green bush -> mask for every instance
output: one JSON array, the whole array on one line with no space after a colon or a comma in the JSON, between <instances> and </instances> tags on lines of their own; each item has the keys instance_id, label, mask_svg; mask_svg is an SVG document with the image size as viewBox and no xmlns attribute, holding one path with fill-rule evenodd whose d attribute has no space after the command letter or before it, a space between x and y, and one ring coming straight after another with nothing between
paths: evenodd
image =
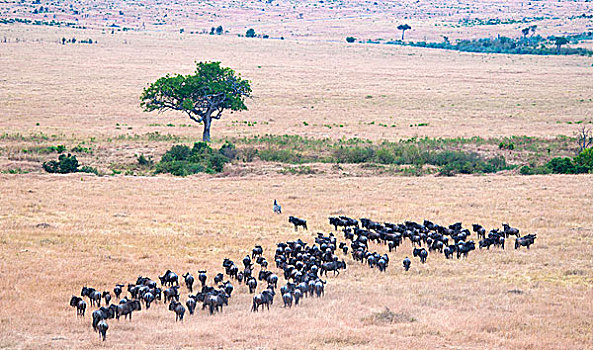
<instances>
[{"instance_id":1,"label":"green bush","mask_svg":"<svg viewBox=\"0 0 593 350\"><path fill-rule=\"evenodd\" d=\"M550 160L546 165L547 169L548 167L552 173L559 174L576 174L576 168L573 159L567 157L563 158L557 157Z\"/></svg>"},{"instance_id":2,"label":"green bush","mask_svg":"<svg viewBox=\"0 0 593 350\"><path fill-rule=\"evenodd\" d=\"M96 168L88 166L82 166L79 170L79 172L87 173L91 173L96 175L98 176L100 175L98 170Z\"/></svg>"},{"instance_id":3,"label":"green bush","mask_svg":"<svg viewBox=\"0 0 593 350\"><path fill-rule=\"evenodd\" d=\"M334 162L339 163L363 163L370 162L374 158L375 152L372 147L362 147L358 146L350 147L345 147L341 146L335 150L333 156Z\"/></svg>"},{"instance_id":4,"label":"green bush","mask_svg":"<svg viewBox=\"0 0 593 350\"><path fill-rule=\"evenodd\" d=\"M226 144L216 153L206 142L198 142L191 148L185 145L176 145L164 154L160 161L156 166L156 173L170 173L177 176L185 176L202 172L211 173L217 173L222 172L225 164L232 159L224 155L225 152L229 153L235 147L230 144Z\"/></svg>"},{"instance_id":5,"label":"green bush","mask_svg":"<svg viewBox=\"0 0 593 350\"><path fill-rule=\"evenodd\" d=\"M347 44L348 43L354 43L356 40L356 38L351 36L350 36L346 37Z\"/></svg>"},{"instance_id":6,"label":"green bush","mask_svg":"<svg viewBox=\"0 0 593 350\"><path fill-rule=\"evenodd\" d=\"M297 164L302 162L302 158L300 154L294 151L287 149L283 149L268 148L257 151L257 154L260 159L264 161L272 161L286 163L293 163Z\"/></svg>"},{"instance_id":7,"label":"green bush","mask_svg":"<svg viewBox=\"0 0 593 350\"><path fill-rule=\"evenodd\" d=\"M586 169L585 173L586 172L591 172L593 169L593 148L589 148L584 150L574 159L575 164L581 168L582 170Z\"/></svg>"},{"instance_id":8,"label":"green bush","mask_svg":"<svg viewBox=\"0 0 593 350\"><path fill-rule=\"evenodd\" d=\"M69 155L62 154L58 157L58 161L54 160L42 163L44 170L50 173L63 173L61 174L78 172L78 168L79 164L77 159L75 155L67 154Z\"/></svg>"}]
</instances>

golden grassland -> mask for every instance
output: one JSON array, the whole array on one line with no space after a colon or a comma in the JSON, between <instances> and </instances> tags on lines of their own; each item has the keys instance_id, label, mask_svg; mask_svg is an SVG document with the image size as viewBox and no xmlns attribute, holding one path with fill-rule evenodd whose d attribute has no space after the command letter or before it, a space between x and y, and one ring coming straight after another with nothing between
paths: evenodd
<instances>
[{"instance_id":1,"label":"golden grassland","mask_svg":"<svg viewBox=\"0 0 593 350\"><path fill-rule=\"evenodd\" d=\"M157 131L179 135L201 136L201 126L187 127L193 123L181 113L143 113L139 105L139 96L148 83L167 73L192 73L195 61L219 60L253 82L253 98L247 104L250 111L226 115L213 126L213 137L244 136L259 134L295 134L313 137L354 137L392 140L415 136L446 137L471 136L494 137L516 135L544 136L573 135L576 122L593 123L591 59L584 57L542 57L526 55L492 55L461 53L427 49L381 45L248 39L226 36L186 36L178 34L153 32L105 34L101 32L4 26L0 35L28 38L26 42L1 44L0 63L1 98L4 102L0 107L0 128L5 132L63 134L67 137L106 137ZM57 42L64 36L99 40L97 45L62 45Z\"/></svg>"},{"instance_id":2,"label":"golden grassland","mask_svg":"<svg viewBox=\"0 0 593 350\"><path fill-rule=\"evenodd\" d=\"M336 349L369 347L396 349L593 349L593 285L592 176L559 176L363 177L333 176L332 172L315 176L280 176L271 169L279 165L256 162L241 176L146 177L104 177L44 174L0 175L0 347L11 348L165 348L321 348ZM199 141L202 128L178 113L143 113L138 103L142 88L167 72L191 73L195 61L219 60L253 82L254 95L247 112L228 114L212 128L214 138L277 134L338 138L362 137L377 141L414 137L495 137L519 135L546 137L574 134L576 122L593 123L591 58L467 54L415 48L322 41L265 40L146 31L108 34L97 31L0 25L0 36L11 39L0 47L0 133L0 168L39 169L39 163L57 155L24 154L21 150L32 146L66 144L69 148L93 138L94 155L81 156L83 164L135 162L134 154L161 155L173 142L153 142L143 135L157 131ZM473 251L466 261L448 260L432 254L424 266L415 261L410 271L404 274L400 261L412 252L408 242L391 256L391 267L383 274L353 262L339 277L329 277L324 299L307 299L295 310L282 309L278 297L270 313L250 314L250 297L244 287L238 287L223 314L210 317L201 311L180 325L161 304L135 314L133 322L111 320L106 344L90 328L90 310L84 320L77 319L67 300L86 284L103 290L145 274L154 278L168 267L180 273L207 268L211 277L218 271L225 256L237 261L255 244L262 244L269 259L275 243L300 237L310 242L318 231L328 232L327 216L341 214L393 222L428 219L447 224L461 220L467 226L476 221L490 228L506 222L538 237L532 250ZM309 219L310 232L296 234L287 222L287 214ZM61 37L93 38L98 45L60 45ZM271 203L275 197L283 206L285 215L272 216ZM26 137L42 133L50 139L39 142ZM121 136L137 136L138 140L116 140ZM382 253L386 247L371 246Z\"/></svg>"},{"instance_id":3,"label":"golden grassland","mask_svg":"<svg viewBox=\"0 0 593 350\"><path fill-rule=\"evenodd\" d=\"M184 348L313 348L334 349L367 347L398 349L592 349L593 220L589 209L593 203L591 176L469 176L450 178L373 178L273 177L212 178L207 176L172 178L51 176L30 174L18 176L0 175L3 203L0 209L0 300L0 346L10 348L144 348L149 346ZM301 238L311 243L316 232L328 232L327 216L341 214L395 222L428 219L447 224L460 220L467 226L477 221L490 228L507 221L525 232L539 235L532 249L475 251L465 260L446 260L440 255L430 255L426 266L415 260L408 274L401 267L401 260L412 252L408 242L390 255L391 263L385 274L346 259L350 267L337 277L329 276L324 299L307 299L291 310L283 309L278 298L270 311L252 315L246 286L238 286L224 313L210 316L201 311L178 324L161 303L135 314L132 322L111 320L106 344L101 342L90 326L90 311L82 321L67 304L71 294L78 294L83 285L110 290L116 282L132 281L139 275L155 277L169 267L179 273L207 268L210 276L222 271L221 262L226 256L237 261L255 244L262 244L270 260L275 242ZM286 216L295 215L308 219L310 231L295 233ZM281 216L272 215L271 199L278 198L285 209ZM371 249L386 253L386 247L372 244ZM183 287L182 298L184 302L188 291Z\"/></svg>"}]
</instances>

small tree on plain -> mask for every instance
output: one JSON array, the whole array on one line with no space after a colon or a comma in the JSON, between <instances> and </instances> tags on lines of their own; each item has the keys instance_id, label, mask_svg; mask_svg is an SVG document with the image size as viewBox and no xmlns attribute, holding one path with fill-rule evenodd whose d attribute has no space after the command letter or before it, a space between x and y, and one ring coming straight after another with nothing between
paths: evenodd
<instances>
[{"instance_id":1,"label":"small tree on plain","mask_svg":"<svg viewBox=\"0 0 593 350\"><path fill-rule=\"evenodd\" d=\"M255 31L253 28L251 28L246 31L246 37L251 38L252 38L256 36Z\"/></svg>"},{"instance_id":2,"label":"small tree on plain","mask_svg":"<svg viewBox=\"0 0 593 350\"><path fill-rule=\"evenodd\" d=\"M557 48L557 51L560 52L561 46L562 46L568 43L568 39L564 37L555 37L554 40L554 42Z\"/></svg>"},{"instance_id":3,"label":"small tree on plain","mask_svg":"<svg viewBox=\"0 0 593 350\"><path fill-rule=\"evenodd\" d=\"M407 24L402 24L398 26L397 29L402 31L402 36L401 40L404 41L404 39L405 31L411 29L411 28L412 27Z\"/></svg>"},{"instance_id":4,"label":"small tree on plain","mask_svg":"<svg viewBox=\"0 0 593 350\"><path fill-rule=\"evenodd\" d=\"M223 27L219 25L216 29L216 34L218 35L222 35L223 33Z\"/></svg>"},{"instance_id":5,"label":"small tree on plain","mask_svg":"<svg viewBox=\"0 0 593 350\"><path fill-rule=\"evenodd\" d=\"M221 66L219 62L198 62L195 73L191 75L167 75L159 79L145 88L140 98L142 106L146 112L155 111L162 112L168 110L180 111L186 113L192 121L204 124L203 141L210 142L210 128L213 119L220 119L224 110L238 111L247 110L245 99L251 96L250 82L243 79L230 68Z\"/></svg>"}]
</instances>

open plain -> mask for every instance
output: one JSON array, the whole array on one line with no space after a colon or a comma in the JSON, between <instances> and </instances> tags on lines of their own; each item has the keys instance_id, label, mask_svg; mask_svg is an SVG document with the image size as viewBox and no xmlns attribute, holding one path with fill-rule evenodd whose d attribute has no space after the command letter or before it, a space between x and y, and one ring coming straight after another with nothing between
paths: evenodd
<instances>
[{"instance_id":1,"label":"open plain","mask_svg":"<svg viewBox=\"0 0 593 350\"><path fill-rule=\"evenodd\" d=\"M107 16L114 11L83 2L82 29L0 23L0 189L0 348L76 348L421 349L593 349L593 175L519 176L515 170L489 175L393 177L367 169L362 174L351 165L319 164L324 171L308 175L287 175L276 162L229 163L222 174L188 176L123 176L116 165L137 163L139 153L157 160L174 144L199 141L203 129L180 113L144 113L139 104L143 87L167 73L191 73L197 61L220 61L252 82L253 97L247 101L248 111L225 115L212 126L213 144L219 145L229 138L248 138L260 135L296 135L311 139L363 139L378 143L413 138L492 138L527 136L545 140L574 136L578 126L593 124L593 69L591 56L488 55L388 45L346 43L344 37L352 33L365 39L397 37L398 18L414 18L411 38L438 40L443 34L461 38L514 33L524 24L466 27L457 24L471 12L478 18L492 17L501 10L490 2L456 3L453 10L438 5L355 2L325 17L334 2L319 3L282 1L276 10L269 3L211 3L212 10L192 9L191 17L174 5L156 4L150 11L121 4L124 15ZM210 279L221 271L224 257L238 262L259 243L272 266L275 243L300 238L312 244L317 232L335 232L340 242L345 239L327 223L331 214L395 222L429 219L440 224L479 223L490 229L507 222L525 232L538 234L532 249L514 249L510 238L505 249L475 250L466 258L447 260L440 254L431 254L425 266L413 258L411 270L405 273L400 262L413 251L407 240L390 257L390 266L383 274L339 253L349 267L338 276L328 275L324 298L307 298L291 309L283 308L278 298L269 312L250 313L251 297L245 285L238 285L224 312L211 316L201 310L181 323L160 303L134 314L133 320L110 320L106 343L91 328L91 308L82 320L67 303L85 285L111 291L115 283L134 282L139 275L155 278L169 268L180 274L206 269ZM505 11L531 17L541 14L540 29L545 34L570 33L591 27L587 17L571 21L567 18L592 10L586 2L542 1L529 6L510 1ZM40 163L57 158L55 153L30 152L58 144L90 150L77 154L81 162L112 176L46 174ZM0 18L33 17L27 4L0 3ZM266 40L235 35L256 24L273 37ZM231 33L219 35L188 34L222 22ZM308 219L309 230L295 232L287 220L288 214ZM62 38L93 39L93 44L62 44ZM114 23L134 30L111 32L105 25ZM271 213L274 198L282 204L283 215ZM387 246L372 243L370 249L386 254ZM167 11L174 14L161 24L153 23ZM56 20L71 21L73 14L62 14ZM181 287L183 303L188 289Z\"/></svg>"}]
</instances>

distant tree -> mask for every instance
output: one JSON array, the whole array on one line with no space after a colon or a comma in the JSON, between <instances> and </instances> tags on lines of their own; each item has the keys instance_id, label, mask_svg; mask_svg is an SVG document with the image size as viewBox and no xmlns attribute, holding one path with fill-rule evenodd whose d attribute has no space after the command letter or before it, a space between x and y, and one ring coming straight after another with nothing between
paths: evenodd
<instances>
[{"instance_id":1,"label":"distant tree","mask_svg":"<svg viewBox=\"0 0 593 350\"><path fill-rule=\"evenodd\" d=\"M402 24L397 27L397 29L402 31L402 39L400 40L404 41L404 37L405 31L411 29L411 28L412 27L407 24Z\"/></svg>"},{"instance_id":2,"label":"distant tree","mask_svg":"<svg viewBox=\"0 0 593 350\"><path fill-rule=\"evenodd\" d=\"M527 36L530 32L531 27L527 27L521 30L521 31L524 37L528 37Z\"/></svg>"},{"instance_id":3,"label":"distant tree","mask_svg":"<svg viewBox=\"0 0 593 350\"><path fill-rule=\"evenodd\" d=\"M218 35L222 35L223 33L223 28L220 24L216 29L216 34Z\"/></svg>"},{"instance_id":4,"label":"distant tree","mask_svg":"<svg viewBox=\"0 0 593 350\"><path fill-rule=\"evenodd\" d=\"M356 41L356 38L351 36L347 36L349 37L346 37L346 41L349 43L352 43Z\"/></svg>"},{"instance_id":5,"label":"distant tree","mask_svg":"<svg viewBox=\"0 0 593 350\"><path fill-rule=\"evenodd\" d=\"M76 39L74 36L71 40L72 43L76 43Z\"/></svg>"},{"instance_id":6,"label":"distant tree","mask_svg":"<svg viewBox=\"0 0 593 350\"><path fill-rule=\"evenodd\" d=\"M66 45L65 44L67 40L67 39L63 37L62 40L62 45Z\"/></svg>"},{"instance_id":7,"label":"distant tree","mask_svg":"<svg viewBox=\"0 0 593 350\"><path fill-rule=\"evenodd\" d=\"M554 42L557 48L557 51L560 52L561 46L566 44L568 43L568 39L565 37L554 37Z\"/></svg>"},{"instance_id":8,"label":"distant tree","mask_svg":"<svg viewBox=\"0 0 593 350\"><path fill-rule=\"evenodd\" d=\"M535 34L537 27L537 25L533 25L529 27L532 33L532 35L536 35Z\"/></svg>"},{"instance_id":9,"label":"distant tree","mask_svg":"<svg viewBox=\"0 0 593 350\"><path fill-rule=\"evenodd\" d=\"M210 128L213 119L220 119L224 110L239 111L248 109L244 103L245 99L251 96L250 81L242 79L230 68L222 67L219 62L199 62L194 75L167 75L159 79L145 88L140 98L142 106L146 112L155 111L162 112L168 110L182 111L188 115L191 120L204 124L203 141L210 142Z\"/></svg>"},{"instance_id":10,"label":"distant tree","mask_svg":"<svg viewBox=\"0 0 593 350\"><path fill-rule=\"evenodd\" d=\"M253 28L249 28L251 29L248 29L246 33L246 37L251 38L255 37L256 36L255 31Z\"/></svg>"},{"instance_id":11,"label":"distant tree","mask_svg":"<svg viewBox=\"0 0 593 350\"><path fill-rule=\"evenodd\" d=\"M578 143L577 154L578 154L587 149L592 147L593 145L593 135L591 129L586 127L587 126L582 126L578 131L576 137L577 135L577 145Z\"/></svg>"}]
</instances>

